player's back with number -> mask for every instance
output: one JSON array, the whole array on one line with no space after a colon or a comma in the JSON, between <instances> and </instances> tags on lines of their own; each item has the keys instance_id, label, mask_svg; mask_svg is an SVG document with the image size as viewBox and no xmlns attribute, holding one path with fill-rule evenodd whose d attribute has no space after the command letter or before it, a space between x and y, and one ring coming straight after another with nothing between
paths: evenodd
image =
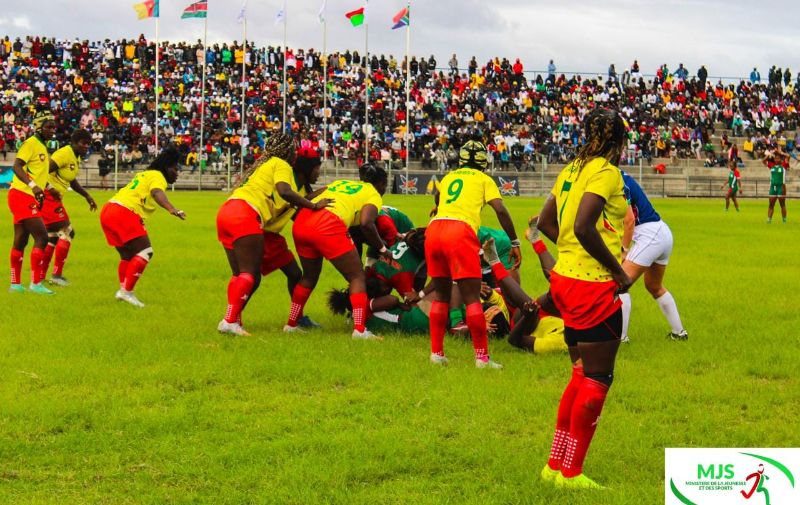
<instances>
[{"instance_id":1,"label":"player's back with number","mask_svg":"<svg viewBox=\"0 0 800 505\"><path fill-rule=\"evenodd\" d=\"M360 181L344 180L337 180L328 185L327 189L311 201L316 202L326 198L333 200L333 204L325 209L337 216L349 227L360 224L360 214L363 207L370 204L380 210L382 206L382 197L372 184Z\"/></svg>"},{"instance_id":2,"label":"player's back with number","mask_svg":"<svg viewBox=\"0 0 800 505\"><path fill-rule=\"evenodd\" d=\"M164 191L168 188L168 184L163 174L157 170L146 170L137 174L128 185L119 190L112 200L134 212L144 219L153 214L156 208L156 203L151 196L151 192L156 189Z\"/></svg>"},{"instance_id":3,"label":"player's back with number","mask_svg":"<svg viewBox=\"0 0 800 505\"><path fill-rule=\"evenodd\" d=\"M447 174L440 183L438 209L435 219L446 219L463 221L471 226L476 232L480 225L480 212L489 201L502 198L495 182L487 175L481 171L469 168L460 168Z\"/></svg>"}]
</instances>

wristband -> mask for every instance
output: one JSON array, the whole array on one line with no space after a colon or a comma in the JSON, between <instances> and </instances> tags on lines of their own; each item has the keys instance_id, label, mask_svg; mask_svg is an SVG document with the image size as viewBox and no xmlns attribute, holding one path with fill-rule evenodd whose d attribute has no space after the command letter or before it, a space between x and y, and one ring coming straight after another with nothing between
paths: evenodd
<instances>
[{"instance_id":1,"label":"wristband","mask_svg":"<svg viewBox=\"0 0 800 505\"><path fill-rule=\"evenodd\" d=\"M425 294L424 290L421 290L418 294L418 295L420 299L424 298L426 294Z\"/></svg>"},{"instance_id":2,"label":"wristband","mask_svg":"<svg viewBox=\"0 0 800 505\"><path fill-rule=\"evenodd\" d=\"M384 244L381 249L379 251L380 253L384 253L388 251L387 247Z\"/></svg>"},{"instance_id":3,"label":"wristband","mask_svg":"<svg viewBox=\"0 0 800 505\"><path fill-rule=\"evenodd\" d=\"M31 180L26 184L32 189L38 186L34 180Z\"/></svg>"},{"instance_id":4,"label":"wristband","mask_svg":"<svg viewBox=\"0 0 800 505\"><path fill-rule=\"evenodd\" d=\"M519 239L515 239L511 241L511 246L519 248L521 246L521 242Z\"/></svg>"}]
</instances>

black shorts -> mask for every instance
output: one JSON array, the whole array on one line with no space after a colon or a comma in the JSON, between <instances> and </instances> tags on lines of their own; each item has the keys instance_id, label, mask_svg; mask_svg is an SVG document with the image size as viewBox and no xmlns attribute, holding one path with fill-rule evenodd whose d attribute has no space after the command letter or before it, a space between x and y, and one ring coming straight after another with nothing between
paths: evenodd
<instances>
[{"instance_id":1,"label":"black shorts","mask_svg":"<svg viewBox=\"0 0 800 505\"><path fill-rule=\"evenodd\" d=\"M603 342L616 340L620 340L622 328L622 309L620 308L605 320L593 327L579 330L564 326L564 338L568 347L574 347L580 342Z\"/></svg>"}]
</instances>

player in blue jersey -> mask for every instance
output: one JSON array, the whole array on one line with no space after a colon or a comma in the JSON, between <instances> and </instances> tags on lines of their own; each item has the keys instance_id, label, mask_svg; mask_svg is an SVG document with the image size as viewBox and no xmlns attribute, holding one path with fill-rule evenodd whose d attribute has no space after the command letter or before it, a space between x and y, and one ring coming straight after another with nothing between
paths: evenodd
<instances>
[{"instance_id":1,"label":"player in blue jersey","mask_svg":"<svg viewBox=\"0 0 800 505\"><path fill-rule=\"evenodd\" d=\"M668 337L674 340L685 340L689 337L682 324L676 303L672 295L663 285L663 280L673 245L673 237L670 229L656 211L641 187L632 177L623 171L624 193L629 205L628 214L625 220L625 232L622 240L624 257L622 267L633 283L643 275L646 288L656 301L671 327ZM623 317L622 340L627 343L631 309L631 293L620 294L623 305Z\"/></svg>"}]
</instances>

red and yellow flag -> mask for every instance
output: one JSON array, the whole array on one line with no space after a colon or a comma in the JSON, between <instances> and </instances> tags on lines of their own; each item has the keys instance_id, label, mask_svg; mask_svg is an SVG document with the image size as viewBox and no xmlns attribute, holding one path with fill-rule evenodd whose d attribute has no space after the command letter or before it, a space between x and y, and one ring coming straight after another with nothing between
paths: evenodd
<instances>
[{"instance_id":1,"label":"red and yellow flag","mask_svg":"<svg viewBox=\"0 0 800 505\"><path fill-rule=\"evenodd\" d=\"M136 12L139 20L154 17L159 17L159 0L146 0L141 3L134 4L133 7Z\"/></svg>"}]
</instances>

